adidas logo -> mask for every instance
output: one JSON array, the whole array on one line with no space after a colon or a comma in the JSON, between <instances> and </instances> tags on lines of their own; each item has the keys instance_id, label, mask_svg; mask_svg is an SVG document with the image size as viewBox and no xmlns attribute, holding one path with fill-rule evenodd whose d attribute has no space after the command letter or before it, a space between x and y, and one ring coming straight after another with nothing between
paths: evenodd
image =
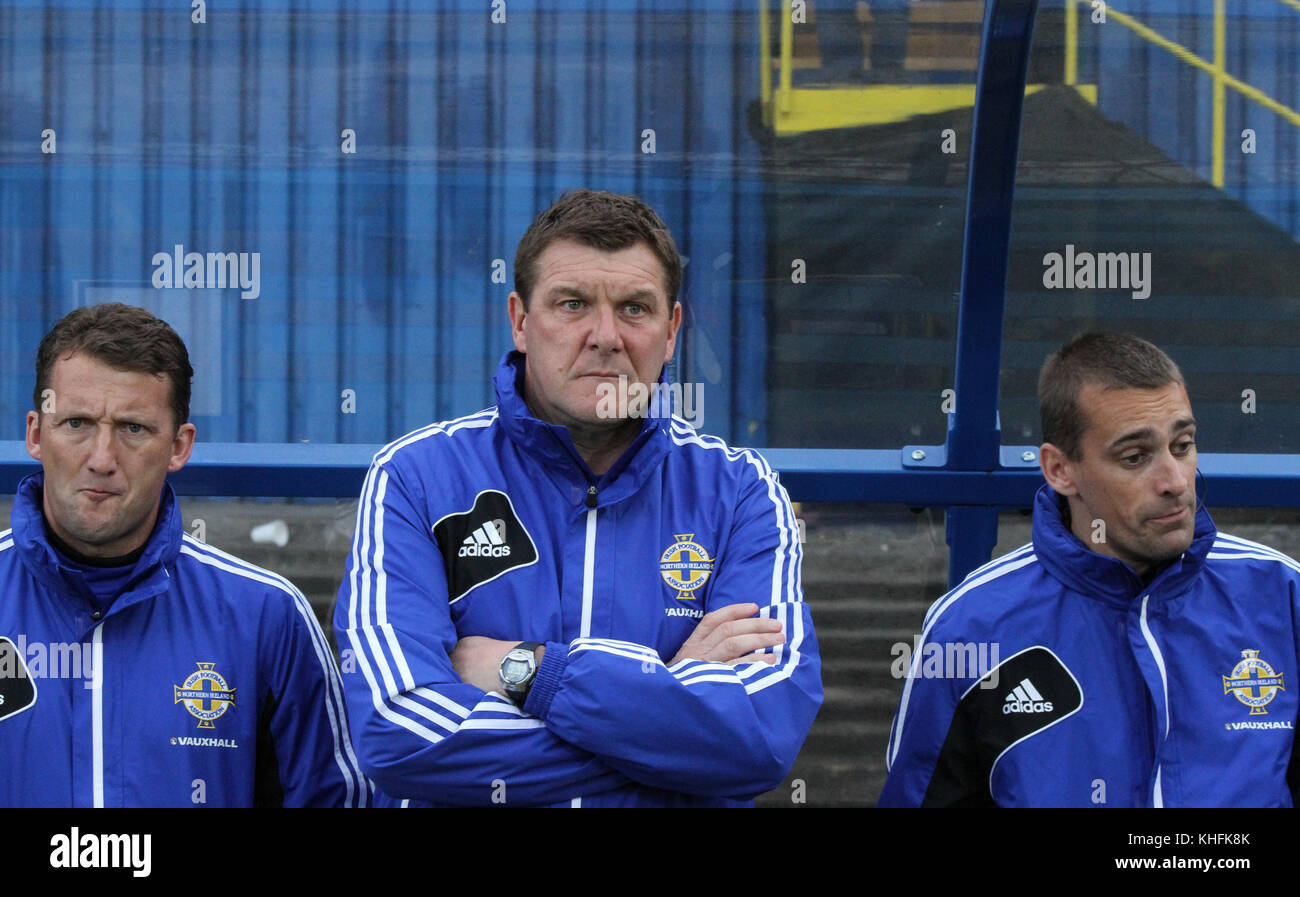
<instances>
[{"instance_id":1,"label":"adidas logo","mask_svg":"<svg viewBox=\"0 0 1300 897\"><path fill-rule=\"evenodd\" d=\"M1032 684L1029 679L1025 677L1005 698L1002 710L1003 714L1049 712L1053 710L1052 702L1044 700L1042 696Z\"/></svg>"},{"instance_id":2,"label":"adidas logo","mask_svg":"<svg viewBox=\"0 0 1300 897\"><path fill-rule=\"evenodd\" d=\"M510 546L505 544L506 530L504 520L498 518L484 523L465 538L458 552L458 557L508 557L511 552Z\"/></svg>"}]
</instances>

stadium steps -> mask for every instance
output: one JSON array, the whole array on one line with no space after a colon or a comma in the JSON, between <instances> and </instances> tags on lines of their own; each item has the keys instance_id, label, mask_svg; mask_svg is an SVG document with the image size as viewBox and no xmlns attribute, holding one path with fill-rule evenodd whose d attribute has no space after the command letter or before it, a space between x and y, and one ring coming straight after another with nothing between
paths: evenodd
<instances>
[{"instance_id":1,"label":"stadium steps","mask_svg":"<svg viewBox=\"0 0 1300 897\"><path fill-rule=\"evenodd\" d=\"M945 591L947 555L943 540L941 516L932 518L890 506L814 505L804 503L797 511L807 521L807 539L804 545L803 586L814 619L822 661L824 702L787 782L755 801L759 806L790 807L795 779L803 782L809 804L821 806L868 806L874 803L885 780L884 758L889 729L903 683L892 675L896 643L912 645L927 608Z\"/></svg>"},{"instance_id":2,"label":"stadium steps","mask_svg":"<svg viewBox=\"0 0 1300 897\"><path fill-rule=\"evenodd\" d=\"M1300 312L1300 244L1065 88L1051 87L1026 98L1008 270L1001 413L1007 441L1037 442L1035 383L1041 360L1079 329L1095 326L1132 330L1156 340L1176 357L1187 376L1203 433L1219 451L1295 451L1300 442L1300 398L1291 323ZM943 442L947 426L940 393L952 386L971 112L959 110L898 123L765 139L764 175L773 182L767 198L769 313L767 367L769 444L787 447L886 448ZM1064 251L1067 243L1087 252L1151 252L1151 296L1136 300L1129 289L1046 290L1042 282L1045 254ZM1241 414L1245 387L1272 402L1267 412ZM959 152L939 153L937 134L952 127ZM807 283L791 282L795 258L803 260Z\"/></svg>"},{"instance_id":3,"label":"stadium steps","mask_svg":"<svg viewBox=\"0 0 1300 897\"><path fill-rule=\"evenodd\" d=\"M287 578L308 598L322 627L333 644L331 616L345 569L347 555L350 550L356 503L352 500L297 502L250 500L197 499L182 497L182 511L187 530L193 532L196 519L204 519L207 543ZM254 543L251 538L253 528L277 520L286 521L289 540L284 547Z\"/></svg>"}]
</instances>

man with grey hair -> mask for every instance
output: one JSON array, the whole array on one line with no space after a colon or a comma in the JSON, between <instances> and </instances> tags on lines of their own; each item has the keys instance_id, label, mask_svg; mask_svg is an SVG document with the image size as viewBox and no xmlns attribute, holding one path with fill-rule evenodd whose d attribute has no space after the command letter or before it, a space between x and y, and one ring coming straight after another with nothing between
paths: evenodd
<instances>
[{"instance_id":1,"label":"man with grey hair","mask_svg":"<svg viewBox=\"0 0 1300 897\"><path fill-rule=\"evenodd\" d=\"M1291 806L1297 800L1300 772L1293 761L1298 697L1292 680L1300 669L1300 564L1273 549L1219 532L1196 495L1196 424L1180 371L1168 356L1149 342L1126 334L1096 332L1079 335L1046 361L1038 384L1043 437L1039 460L1047 482L1035 497L1032 542L984 566L932 606L924 621L924 644L996 643L1001 661L991 672L927 678L920 669L922 650L914 656L891 733L881 806Z\"/></svg>"}]
</instances>

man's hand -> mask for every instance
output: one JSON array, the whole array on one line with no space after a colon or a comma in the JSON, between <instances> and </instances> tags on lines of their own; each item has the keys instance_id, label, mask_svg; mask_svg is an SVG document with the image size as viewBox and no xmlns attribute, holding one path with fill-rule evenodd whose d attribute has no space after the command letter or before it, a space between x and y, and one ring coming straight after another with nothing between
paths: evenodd
<instances>
[{"instance_id":1,"label":"man's hand","mask_svg":"<svg viewBox=\"0 0 1300 897\"><path fill-rule=\"evenodd\" d=\"M713 661L734 665L740 663L762 662L770 665L776 662L775 655L761 653L765 648L783 644L786 639L778 620L754 616L759 608L755 603L727 605L705 615L671 661L669 666L685 659Z\"/></svg>"},{"instance_id":2,"label":"man's hand","mask_svg":"<svg viewBox=\"0 0 1300 897\"><path fill-rule=\"evenodd\" d=\"M458 641L450 656L455 671L465 683L473 685L486 692L496 692L504 694L504 688L499 675L500 665L506 654L522 640L507 641L477 636L467 636ZM538 664L545 649L538 649Z\"/></svg>"}]
</instances>

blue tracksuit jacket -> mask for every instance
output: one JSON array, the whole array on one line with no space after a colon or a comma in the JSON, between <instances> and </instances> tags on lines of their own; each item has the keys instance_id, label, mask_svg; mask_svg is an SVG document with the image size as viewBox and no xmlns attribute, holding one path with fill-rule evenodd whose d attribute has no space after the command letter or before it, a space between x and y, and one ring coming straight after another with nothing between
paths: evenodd
<instances>
[{"instance_id":1,"label":"blue tracksuit jacket","mask_svg":"<svg viewBox=\"0 0 1300 897\"><path fill-rule=\"evenodd\" d=\"M734 449L675 420L648 418L635 442L605 476L595 477L581 460L565 429L532 418L520 396L523 356L510 352L495 377L499 406L471 416L418 429L377 453L363 487L354 542L335 617L354 742L366 773L394 800L458 805L707 805L743 802L780 784L794 761L822 699L817 643L807 605L802 600L798 530L786 493L763 458L753 451ZM774 666L685 661L665 666L708 610L750 601L784 624L787 639ZM461 681L448 658L458 639L470 635L546 643L544 658L524 708Z\"/></svg>"},{"instance_id":2,"label":"blue tracksuit jacket","mask_svg":"<svg viewBox=\"0 0 1300 897\"><path fill-rule=\"evenodd\" d=\"M158 521L128 585L101 617L92 604L81 572L69 568L46 538L41 510L43 473L21 482L11 516L12 529L0 535L0 806L143 806L356 805L368 802L368 787L349 744L338 669L306 598L282 577L243 562L184 533L175 494L165 485Z\"/></svg>"},{"instance_id":3,"label":"blue tracksuit jacket","mask_svg":"<svg viewBox=\"0 0 1300 897\"><path fill-rule=\"evenodd\" d=\"M1218 532L1206 510L1198 511L1191 547L1146 586L1124 562L1090 551L1064 525L1055 492L1044 485L1036 497L1032 543L989 563L933 605L925 618L922 649L913 656L888 746L889 775L879 805L1126 806L1292 806L1297 793L1295 727L1300 697L1300 564L1271 548ZM989 658L989 672L965 661L978 656Z\"/></svg>"}]
</instances>

